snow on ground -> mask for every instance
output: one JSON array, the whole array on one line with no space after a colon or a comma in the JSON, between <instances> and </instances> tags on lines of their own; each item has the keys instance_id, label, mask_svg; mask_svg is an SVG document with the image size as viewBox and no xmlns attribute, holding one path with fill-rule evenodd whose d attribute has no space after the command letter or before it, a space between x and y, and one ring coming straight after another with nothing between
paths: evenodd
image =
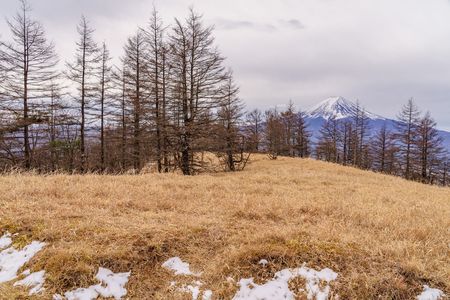
<instances>
[{"instance_id":1,"label":"snow on ground","mask_svg":"<svg viewBox=\"0 0 450 300\"><path fill-rule=\"evenodd\" d=\"M22 249L18 250L13 247L12 246L0 252L0 283L11 281L17 277L17 271L23 266L30 261L33 256L41 250L45 245L45 243L34 241L32 243L26 246ZM8 244L4 241L10 237L3 236L2 239L5 245ZM11 244L9 242L8 246Z\"/></svg>"},{"instance_id":2,"label":"snow on ground","mask_svg":"<svg viewBox=\"0 0 450 300\"><path fill-rule=\"evenodd\" d=\"M180 292L189 293L193 294L192 295L192 300L198 300L200 295L202 296L200 300L211 300L213 292L210 290L204 290L202 293L201 286L204 284L200 281L196 281L188 285L185 284L177 288L176 289L177 283L172 281L169 287L173 287Z\"/></svg>"},{"instance_id":3,"label":"snow on ground","mask_svg":"<svg viewBox=\"0 0 450 300\"><path fill-rule=\"evenodd\" d=\"M196 274L190 271L189 263L187 263L183 262L179 257L174 257L169 259L161 265L163 267L170 270L175 271L175 275L180 275L197 276L201 276L201 272Z\"/></svg>"},{"instance_id":4,"label":"snow on ground","mask_svg":"<svg viewBox=\"0 0 450 300\"><path fill-rule=\"evenodd\" d=\"M289 281L297 277L301 277L306 280L305 289L301 292L307 292L307 300L327 300L330 290L329 283L337 279L338 274L327 268L319 271L303 266L295 269L285 269L277 272L272 280L260 285L256 284L252 278L242 279L238 282L240 289L235 295L232 300L258 300L262 299L281 300L290 300L295 298L294 294L289 288ZM81 288L64 293L64 297L58 294L53 295L53 300L95 300L100 296L106 298L112 298L119 300L126 296L127 292L125 286L128 282L131 272L121 273L114 273L108 269L100 267L95 278L101 283L85 288ZM44 247L45 243L34 241L20 250L15 249L12 245L11 234L5 233L0 239L0 283L11 281L17 278L17 272L37 254ZM21 273L25 278L14 283L14 286L23 286L30 288L29 295L37 294L44 290L43 286L45 279L45 270L32 273L28 269ZM213 292L209 290L201 291L202 282L198 280L189 285L185 284L177 288L177 281L172 281L169 285L182 292L191 293L193 300L198 300L201 295L201 300L211 300ZM175 275L201 276L201 273L194 273L190 270L189 263L184 262L178 257L173 257L163 263L162 267L174 271ZM445 296L441 290L424 285L424 291L418 296L416 300L439 300ZM269 263L266 259L262 259L257 263L264 267ZM235 282L230 276L226 281Z\"/></svg>"},{"instance_id":5,"label":"snow on ground","mask_svg":"<svg viewBox=\"0 0 450 300\"><path fill-rule=\"evenodd\" d=\"M438 300L444 297L445 296L443 292L441 290L437 289L430 288L429 286L425 285L424 286L424 290L418 297L417 295L417 300Z\"/></svg>"},{"instance_id":6,"label":"snow on ground","mask_svg":"<svg viewBox=\"0 0 450 300\"><path fill-rule=\"evenodd\" d=\"M39 293L43 291L44 290L43 286L45 279L45 271L38 271L40 272L36 272L29 274L26 272L21 273L24 275L27 274L29 275L25 278L21 280L14 283L14 286L24 286L28 288L31 288L29 292L29 295L31 295Z\"/></svg>"},{"instance_id":7,"label":"snow on ground","mask_svg":"<svg viewBox=\"0 0 450 300\"><path fill-rule=\"evenodd\" d=\"M268 263L268 261L266 259L262 259L257 263L263 266L264 268Z\"/></svg>"},{"instance_id":8,"label":"snow on ground","mask_svg":"<svg viewBox=\"0 0 450 300\"><path fill-rule=\"evenodd\" d=\"M202 295L202 300L210 300L212 297L212 290L207 290L201 291L201 286L204 284L198 280L191 283L193 284L187 285L185 284L177 288L177 281L170 281L170 287L176 288L178 291L192 294L192 300L196 300L199 299L199 296ZM184 262L178 257L172 257L162 264L162 267L174 271L174 275L184 275L200 277L202 273L194 273L190 270L189 263Z\"/></svg>"},{"instance_id":9,"label":"snow on ground","mask_svg":"<svg viewBox=\"0 0 450 300\"><path fill-rule=\"evenodd\" d=\"M329 283L337 278L338 274L327 268L319 271L303 266L301 268L291 269L285 269L280 271L275 274L274 279L267 282L265 284L259 285L254 282L253 278L241 279L239 283L240 289L233 298L233 300L258 300L262 299L281 300L291 300L295 298L294 293L289 288L289 281L297 277L301 277L305 279L306 283L305 287L308 299L325 300L327 299L330 290ZM327 282L324 288L319 287L321 282Z\"/></svg>"},{"instance_id":10,"label":"snow on ground","mask_svg":"<svg viewBox=\"0 0 450 300\"><path fill-rule=\"evenodd\" d=\"M214 293L210 290L205 290L203 293L203 295L202 300L211 300L212 298L212 294Z\"/></svg>"},{"instance_id":11,"label":"snow on ground","mask_svg":"<svg viewBox=\"0 0 450 300\"><path fill-rule=\"evenodd\" d=\"M97 291L94 288L90 287L88 288L80 288L73 291L69 291L64 294L67 300L90 300L97 299L99 295ZM64 299L61 295L56 295L52 298L55 300L60 300Z\"/></svg>"},{"instance_id":12,"label":"snow on ground","mask_svg":"<svg viewBox=\"0 0 450 300\"><path fill-rule=\"evenodd\" d=\"M131 272L121 273L115 273L105 268L99 268L96 278L106 286L100 285L97 288L97 290L102 297L113 297L116 299L120 299L127 294L127 290L124 288L127 283Z\"/></svg>"},{"instance_id":13,"label":"snow on ground","mask_svg":"<svg viewBox=\"0 0 450 300\"><path fill-rule=\"evenodd\" d=\"M192 298L193 300L197 300L199 295L200 295L200 290L202 283L198 281L197 281L190 285L183 285L179 290L184 292L188 292L192 293Z\"/></svg>"},{"instance_id":14,"label":"snow on ground","mask_svg":"<svg viewBox=\"0 0 450 300\"><path fill-rule=\"evenodd\" d=\"M131 272L121 273L114 273L110 270L105 268L100 268L95 278L102 283L95 285L93 285L87 288L81 288L71 291L64 293L64 297L56 293L53 297L54 300L60 300L64 299L71 300L95 300L100 296L106 298L112 297L117 300L122 299L127 293L125 286L127 283Z\"/></svg>"},{"instance_id":15,"label":"snow on ground","mask_svg":"<svg viewBox=\"0 0 450 300\"><path fill-rule=\"evenodd\" d=\"M116 273L104 268L99 268L96 278L100 283L87 288L82 288L64 293L65 299L62 295L55 294L53 298L58 300L62 299L73 300L90 300L96 299L100 296L106 298L122 299L127 293L125 286L127 283L131 272L123 273ZM45 245L45 243L34 241L20 250L18 250L12 246L11 234L7 233L0 237L0 272L0 284L16 279L18 270L31 260ZM26 277L14 283L14 286L24 286L30 288L29 294L31 295L44 291L43 285L45 280L45 270L33 273L28 269L20 274Z\"/></svg>"},{"instance_id":16,"label":"snow on ground","mask_svg":"<svg viewBox=\"0 0 450 300\"><path fill-rule=\"evenodd\" d=\"M9 233L7 233L0 237L0 250L5 249L3 248L9 247L12 243L11 234Z\"/></svg>"},{"instance_id":17,"label":"snow on ground","mask_svg":"<svg viewBox=\"0 0 450 300\"><path fill-rule=\"evenodd\" d=\"M314 299L314 295L317 300L327 300L328 296L330 290L329 283L337 278L338 274L334 272L330 269L326 268L320 271L317 271L313 269L305 267L303 267L296 270L297 271L297 275L307 280L306 289L308 293L308 299ZM320 283L322 280L328 284L322 289L320 287Z\"/></svg>"}]
</instances>

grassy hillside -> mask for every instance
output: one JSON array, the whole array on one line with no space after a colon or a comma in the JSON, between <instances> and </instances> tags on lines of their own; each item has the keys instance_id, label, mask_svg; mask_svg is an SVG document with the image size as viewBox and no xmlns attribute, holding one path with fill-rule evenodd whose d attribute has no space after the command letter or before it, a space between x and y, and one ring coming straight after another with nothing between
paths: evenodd
<instances>
[{"instance_id":1,"label":"grassy hillside","mask_svg":"<svg viewBox=\"0 0 450 300\"><path fill-rule=\"evenodd\" d=\"M284 158L274 161L258 155L245 171L236 174L222 173L185 177L178 175L104 176L51 176L15 175L0 177L0 236L7 231L19 234L14 243L18 248L33 240L43 241L48 245L27 264L32 271L47 270L44 299L49 299L52 295L96 283L94 276L100 266L116 272L132 272L127 286L129 299L193 299L190 295L170 287L170 282L189 283L194 279L187 276L176 276L160 266L170 257L178 256L190 264L191 269L202 274L203 287L213 291L213 299L230 299L238 289L237 282L242 278L254 277L256 283L264 283L282 269L305 265L315 269L330 268L339 274L337 280L331 283L331 298L350 299L412 299L422 292L424 283L450 294L450 189L421 185L400 179L316 161ZM25 299L28 292L4 283L0 288L0 299ZM299 299L307 299L299 290L305 286L300 278L290 282L291 291L298 291ZM269 261L265 268L257 263L262 259Z\"/></svg>"}]
</instances>

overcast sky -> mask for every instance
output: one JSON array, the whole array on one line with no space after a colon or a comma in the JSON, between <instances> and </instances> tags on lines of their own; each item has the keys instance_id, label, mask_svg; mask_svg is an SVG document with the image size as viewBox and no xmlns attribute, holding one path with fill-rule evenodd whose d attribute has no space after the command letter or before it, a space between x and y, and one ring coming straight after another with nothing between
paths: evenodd
<instances>
[{"instance_id":1,"label":"overcast sky","mask_svg":"<svg viewBox=\"0 0 450 300\"><path fill-rule=\"evenodd\" d=\"M358 99L369 111L393 118L408 98L413 97L423 110L430 110L441 128L450 130L450 0L176 0L29 0L34 10L33 15L44 24L48 35L55 43L62 61L71 60L76 37L76 25L83 13L96 29L95 37L99 42L106 41L115 57L121 56L123 43L137 28L147 23L154 3L167 23L172 23L174 17L184 18L190 5L204 15L205 23L216 25L216 42L227 60L227 65L233 69L247 108L266 108L287 103L290 99L301 109L305 109L330 96L343 96L351 100ZM2 39L8 39L8 29L4 20L18 9L18 0L0 0L0 33Z\"/></svg>"}]
</instances>

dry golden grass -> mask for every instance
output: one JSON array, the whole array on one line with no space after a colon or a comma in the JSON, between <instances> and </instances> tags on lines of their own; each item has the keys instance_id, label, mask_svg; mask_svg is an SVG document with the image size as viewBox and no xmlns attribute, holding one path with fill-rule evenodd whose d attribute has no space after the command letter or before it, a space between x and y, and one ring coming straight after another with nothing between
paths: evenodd
<instances>
[{"instance_id":1,"label":"dry golden grass","mask_svg":"<svg viewBox=\"0 0 450 300\"><path fill-rule=\"evenodd\" d=\"M173 275L160 266L167 259L176 255L190 263L193 271L203 271L202 279L206 288L213 290L215 299L230 299L238 288L226 280L229 275L236 280L253 276L257 282L263 282L282 268L301 266L304 262L316 269L328 267L339 273L338 280L332 283L332 291L343 299L412 299L422 291L422 285L426 284L450 294L450 189L422 185L400 179L316 161L284 158L272 162L262 156L255 156L246 170L239 173L206 174L193 177L177 175L99 176L56 176L14 175L0 177L0 232L20 233L23 238L16 245L37 239L48 244L31 262L32 271L47 270L46 293L41 299L49 299L53 293L90 285L99 266L110 268L115 272L133 271L127 287L130 299L189 299L188 294L177 294L168 287ZM26 299L26 292L4 284L0 289L1 299ZM256 264L262 257L270 261L269 267L263 268ZM294 290L304 284L297 280L291 283Z\"/></svg>"}]
</instances>

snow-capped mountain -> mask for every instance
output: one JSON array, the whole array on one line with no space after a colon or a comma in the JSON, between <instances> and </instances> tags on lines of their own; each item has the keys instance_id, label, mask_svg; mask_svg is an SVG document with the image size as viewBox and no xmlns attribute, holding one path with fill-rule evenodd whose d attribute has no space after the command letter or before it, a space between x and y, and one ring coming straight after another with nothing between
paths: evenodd
<instances>
[{"instance_id":1,"label":"snow-capped mountain","mask_svg":"<svg viewBox=\"0 0 450 300\"><path fill-rule=\"evenodd\" d=\"M331 97L321 102L307 111L307 119L312 136L313 143L320 138L320 130L323 124L328 120L333 117L338 120L344 121L346 119L351 119L355 114L358 108L357 104L344 98L345 97ZM395 120L383 117L365 110L365 113L368 119L368 126L371 134L374 134L381 129L384 124L388 130L395 131L397 121ZM450 152L450 132L438 130L439 134L442 138L444 147ZM364 109L361 105L359 109Z\"/></svg>"},{"instance_id":2,"label":"snow-capped mountain","mask_svg":"<svg viewBox=\"0 0 450 300\"><path fill-rule=\"evenodd\" d=\"M308 118L322 118L327 120L333 117L336 119L342 119L349 118L353 116L357 113L358 109L358 105L357 104L342 97L338 96L339 97L331 97L321 102L317 105L311 108L308 112ZM366 114L369 119L376 120L386 120L382 117L371 113L366 111ZM363 109L360 105L359 110Z\"/></svg>"}]
</instances>

